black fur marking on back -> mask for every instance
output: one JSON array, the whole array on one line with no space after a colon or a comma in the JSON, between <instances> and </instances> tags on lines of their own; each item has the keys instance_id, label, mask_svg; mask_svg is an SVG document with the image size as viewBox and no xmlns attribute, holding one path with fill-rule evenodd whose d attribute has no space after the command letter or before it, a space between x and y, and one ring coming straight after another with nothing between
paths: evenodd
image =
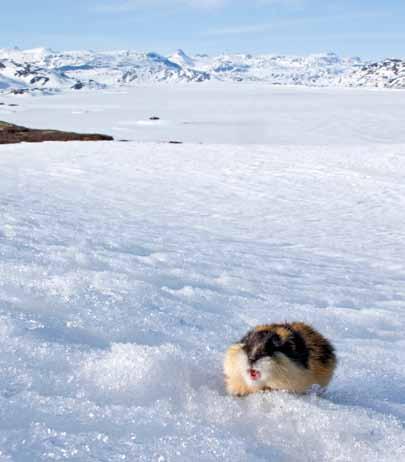
<instances>
[{"instance_id":1,"label":"black fur marking on back","mask_svg":"<svg viewBox=\"0 0 405 462\"><path fill-rule=\"evenodd\" d=\"M319 361L323 364L327 365L330 361L335 359L335 355L334 348L330 343L326 341L320 347Z\"/></svg>"},{"instance_id":2,"label":"black fur marking on back","mask_svg":"<svg viewBox=\"0 0 405 462\"><path fill-rule=\"evenodd\" d=\"M287 357L301 366L305 368L309 368L309 360L310 352L306 345L305 341L303 337L300 333L293 330L294 329L289 329L291 334L290 338L282 345L279 351L287 356Z\"/></svg>"}]
</instances>

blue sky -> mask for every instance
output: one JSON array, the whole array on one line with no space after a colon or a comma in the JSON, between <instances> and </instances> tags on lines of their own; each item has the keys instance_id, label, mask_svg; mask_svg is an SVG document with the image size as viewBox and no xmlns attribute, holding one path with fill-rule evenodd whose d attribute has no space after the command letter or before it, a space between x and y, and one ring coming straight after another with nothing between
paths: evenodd
<instances>
[{"instance_id":1,"label":"blue sky","mask_svg":"<svg viewBox=\"0 0 405 462\"><path fill-rule=\"evenodd\" d=\"M24 48L44 46L61 50L85 48L98 49L117 49L128 48L142 51L151 50L167 53L181 47L187 52L235 52L304 54L323 51L334 51L342 55L357 55L367 58L391 56L405 57L405 0L202 0L14 0L1 6L0 27L0 47L18 46Z\"/></svg>"}]
</instances>

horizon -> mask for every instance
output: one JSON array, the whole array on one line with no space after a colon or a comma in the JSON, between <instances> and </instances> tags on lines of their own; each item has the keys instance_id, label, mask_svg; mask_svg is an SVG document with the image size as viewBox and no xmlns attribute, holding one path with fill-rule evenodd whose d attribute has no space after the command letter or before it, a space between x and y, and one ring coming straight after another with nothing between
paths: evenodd
<instances>
[{"instance_id":1,"label":"horizon","mask_svg":"<svg viewBox=\"0 0 405 462\"><path fill-rule=\"evenodd\" d=\"M34 8L29 0L22 0L15 4L9 4L3 8L0 32L0 47L26 49L47 48L65 51L79 50L108 51L129 50L142 52L155 50L164 56L180 48L192 55L199 53L211 55L226 54L274 54L298 56L332 52L345 57L358 56L365 60L376 60L389 57L405 57L405 33L402 26L405 21L405 5L397 0L388 0L382 5L378 0L370 0L364 8L364 2L343 0L337 4L315 0L251 0L248 7L245 0L83 0L79 6L72 7L72 1L60 0L56 6L45 0L38 0ZM30 15L21 15L22 10L29 11ZM14 24L19 24L18 31Z\"/></svg>"},{"instance_id":2,"label":"horizon","mask_svg":"<svg viewBox=\"0 0 405 462\"><path fill-rule=\"evenodd\" d=\"M362 61L374 61L373 58L366 58L360 55L342 55L337 53L333 50L323 50L307 53L300 54L269 52L261 52L257 53L236 51L230 52L221 51L217 53L208 53L201 51L190 53L186 50L182 48L178 48L166 53L162 53L161 51L154 49L140 49L122 48L100 49L85 48L65 49L55 49L54 47L44 46L36 46L28 48L22 48L18 46L4 47L0 46L0 50L13 51L13 50L23 52L47 51L51 53L73 53L78 52L101 53L112 53L129 52L143 54L156 53L164 57L169 58L176 53L181 52L190 57L204 56L213 57L225 55L236 56L242 55L263 56L274 56L297 57L305 57L314 56L333 55L343 59L359 58ZM383 59L398 58L397 56L390 56L388 55L383 57L374 60Z\"/></svg>"}]
</instances>

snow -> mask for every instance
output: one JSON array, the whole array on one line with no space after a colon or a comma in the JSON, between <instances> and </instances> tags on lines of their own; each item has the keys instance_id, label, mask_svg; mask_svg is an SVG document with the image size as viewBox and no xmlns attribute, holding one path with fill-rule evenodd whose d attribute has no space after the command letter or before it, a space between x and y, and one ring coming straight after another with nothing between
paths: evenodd
<instances>
[{"instance_id":1,"label":"snow","mask_svg":"<svg viewBox=\"0 0 405 462\"><path fill-rule=\"evenodd\" d=\"M181 66L192 67L190 68L195 67L195 63L193 59L184 52L183 50L179 49L169 57L169 60Z\"/></svg>"},{"instance_id":2,"label":"snow","mask_svg":"<svg viewBox=\"0 0 405 462\"><path fill-rule=\"evenodd\" d=\"M405 92L388 90L330 89L321 89L221 83L203 83L199 85L145 85L130 89L89 91L62 94L53 96L19 97L3 96L0 101L20 104L9 115L9 108L0 106L0 118L17 124L40 128L52 128L90 132L104 132L117 138L140 141L160 141L176 140L191 142L244 144L299 145L375 144L395 142L405 144L405 130L400 122L405 116ZM153 116L161 117L156 122L148 119Z\"/></svg>"},{"instance_id":3,"label":"snow","mask_svg":"<svg viewBox=\"0 0 405 462\"><path fill-rule=\"evenodd\" d=\"M96 52L90 50L64 51L60 52L44 48L26 50L12 49L0 49L0 79L4 76L11 78L30 92L56 93L82 89L118 89L153 83L198 83L211 81L215 83L221 81L229 83L242 82L247 84L290 85L312 87L374 87L403 89L405 62L401 59L384 59L378 62L369 62L356 57L341 57L331 52L300 56L265 54L256 55L246 54L230 54L224 53L217 56L200 55L190 56L180 49L167 57L154 51L139 52L132 50L123 50Z\"/></svg>"},{"instance_id":4,"label":"snow","mask_svg":"<svg viewBox=\"0 0 405 462\"><path fill-rule=\"evenodd\" d=\"M12 461L244 461L401 461L405 453L405 342L403 336L405 324L405 247L405 145L401 123L405 109L399 92L394 105L389 92L275 90L267 96L279 101L274 111L290 110L292 122L289 135L271 113L273 143L259 128L245 144L238 143L236 132L255 129L246 113L209 132L190 131L185 124L175 134L189 142L182 145L153 142L50 143L0 146L0 334L0 461ZM260 394L239 400L225 395L222 376L223 350L256 323L299 320L311 323L335 343L339 360L336 376L325 395L296 396L283 393ZM52 113L52 124L82 124L69 117L72 106L90 111L83 128L94 118L95 127L107 131L117 114L126 119L129 109L108 107L115 97L117 107L125 97L134 106L134 120L147 120L162 99L156 98L138 119L135 101L147 101L144 89L120 96L98 93L98 102L86 93L80 105L75 97L13 97L20 104L10 116L33 125ZM193 117L218 122L217 115L198 103L214 95L201 86L199 94L168 87L166 91L179 103L164 116L161 127L174 127L184 103L193 106ZM296 108L308 107L304 117L314 123L311 137ZM229 92L214 100L222 109L231 101ZM140 127L160 142L159 129L146 125ZM258 89L250 104L259 106L264 96ZM236 86L234 96L241 106L246 95Z\"/></svg>"},{"instance_id":5,"label":"snow","mask_svg":"<svg viewBox=\"0 0 405 462\"><path fill-rule=\"evenodd\" d=\"M11 88L18 89L23 87L22 83L6 76L4 75L0 75L0 90L8 90ZM2 70L1 66L0 68L0 72Z\"/></svg>"}]
</instances>

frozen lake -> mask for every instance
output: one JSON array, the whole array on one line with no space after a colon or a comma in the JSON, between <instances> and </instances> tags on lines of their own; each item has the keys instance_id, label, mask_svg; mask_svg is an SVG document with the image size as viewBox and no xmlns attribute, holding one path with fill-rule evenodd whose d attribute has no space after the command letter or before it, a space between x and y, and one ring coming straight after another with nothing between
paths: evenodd
<instances>
[{"instance_id":1,"label":"frozen lake","mask_svg":"<svg viewBox=\"0 0 405 462\"><path fill-rule=\"evenodd\" d=\"M179 140L186 142L200 143L319 145L387 143L405 143L405 131L402 124L405 119L405 91L344 89L319 89L299 87L275 87L262 85L234 84L196 84L192 85L166 85L137 87L120 91L74 92L55 96L23 97L0 97L0 101L18 103L18 107L0 106L0 119L34 127L84 131L101 131L112 135L118 139L128 139L136 141L156 141ZM149 121L152 116L160 117L160 121Z\"/></svg>"}]
</instances>

